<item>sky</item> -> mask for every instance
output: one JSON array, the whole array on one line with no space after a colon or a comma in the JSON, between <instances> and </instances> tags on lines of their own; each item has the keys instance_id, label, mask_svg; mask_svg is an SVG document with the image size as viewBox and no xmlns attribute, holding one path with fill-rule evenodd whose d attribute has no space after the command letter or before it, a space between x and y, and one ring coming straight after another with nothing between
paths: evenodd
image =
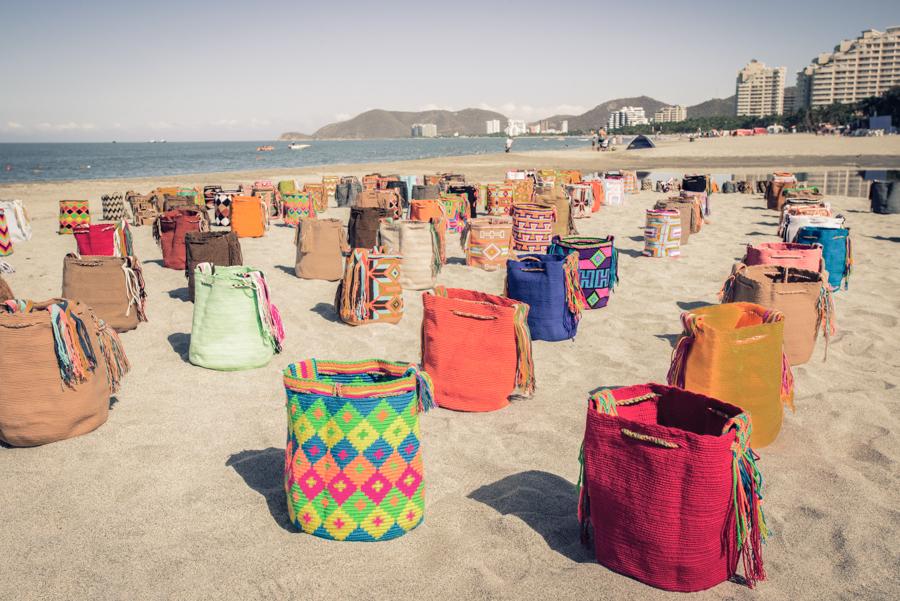
<instances>
[{"instance_id":1,"label":"sky","mask_svg":"<svg viewBox=\"0 0 900 601\"><path fill-rule=\"evenodd\" d=\"M311 133L320 126L375 108L402 110L482 108L496 110L512 118L535 120L558 113L578 114L612 98L647 95L665 102L689 105L734 94L736 72L751 59L788 68L788 85L814 56L865 30L900 25L900 2L894 0L696 1L524 1L381 2L246 0L125 2L100 0L63 1L0 0L0 142L192 140L268 140L287 130Z\"/></svg>"}]
</instances>

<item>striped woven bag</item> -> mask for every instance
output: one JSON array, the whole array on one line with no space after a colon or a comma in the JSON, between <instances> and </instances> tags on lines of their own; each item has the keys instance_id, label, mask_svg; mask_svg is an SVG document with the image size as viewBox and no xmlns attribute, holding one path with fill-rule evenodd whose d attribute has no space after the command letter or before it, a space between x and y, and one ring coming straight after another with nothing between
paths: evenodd
<instances>
[{"instance_id":1,"label":"striped woven bag","mask_svg":"<svg viewBox=\"0 0 900 601\"><path fill-rule=\"evenodd\" d=\"M429 376L414 365L376 359L356 362L343 362L309 359L287 366L283 378L287 399L288 432L285 450L284 479L289 518L300 531L323 538L342 541L385 541L401 536L418 526L424 519L424 474L418 416L433 406L432 386Z\"/></svg>"},{"instance_id":2,"label":"striped woven bag","mask_svg":"<svg viewBox=\"0 0 900 601\"><path fill-rule=\"evenodd\" d=\"M783 349L784 331L784 314L752 303L736 302L699 308L681 315L684 332L676 344L667 378L669 384L720 399L738 406L752 416L754 432L751 442L755 448L761 448L774 441L780 430L783 416L782 403L793 409L793 377L789 363Z\"/></svg>"},{"instance_id":3,"label":"striped woven bag","mask_svg":"<svg viewBox=\"0 0 900 601\"><path fill-rule=\"evenodd\" d=\"M610 569L660 589L683 592L704 590L734 577L742 561L744 580L750 588L765 577L761 547L768 534L762 507L762 477L756 465L757 458L750 445L751 417L734 405L685 390L654 384L600 390L589 399L582 453L578 517L582 527L582 542L587 543L592 527L596 560Z\"/></svg>"},{"instance_id":4,"label":"striped woven bag","mask_svg":"<svg viewBox=\"0 0 900 601\"><path fill-rule=\"evenodd\" d=\"M644 232L644 246L643 255L650 257L675 257L680 256L681 229L681 217L679 211L666 209L647 209L646 214L646 224Z\"/></svg>"}]
</instances>

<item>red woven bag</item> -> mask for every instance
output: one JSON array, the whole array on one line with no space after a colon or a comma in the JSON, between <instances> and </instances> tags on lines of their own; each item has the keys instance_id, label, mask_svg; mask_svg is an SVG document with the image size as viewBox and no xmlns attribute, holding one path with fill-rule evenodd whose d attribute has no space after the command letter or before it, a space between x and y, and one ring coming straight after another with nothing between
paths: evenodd
<instances>
[{"instance_id":1,"label":"red woven bag","mask_svg":"<svg viewBox=\"0 0 900 601\"><path fill-rule=\"evenodd\" d=\"M154 237L161 248L164 267L172 269L184 270L186 262L185 235L189 232L196 231L203 231L207 230L200 214L196 211L184 209L177 209L160 214L154 225Z\"/></svg>"},{"instance_id":2,"label":"red woven bag","mask_svg":"<svg viewBox=\"0 0 900 601\"><path fill-rule=\"evenodd\" d=\"M528 305L514 300L475 291L437 286L433 292L423 293L422 352L423 369L431 375L434 386L436 404L444 408L462 411L482 412L500 409L510 404L508 398L517 388L528 396L534 391L534 373L531 351L531 339L527 324Z\"/></svg>"},{"instance_id":3,"label":"red woven bag","mask_svg":"<svg viewBox=\"0 0 900 601\"><path fill-rule=\"evenodd\" d=\"M704 590L735 576L739 558L743 557L744 577L749 587L765 577L760 546L767 533L761 509L761 478L755 464L756 457L748 445L750 433L750 416L733 405L681 389L655 384L602 390L590 398L582 454L581 495L578 508L584 543L587 539L589 522L592 527L597 561L610 569L661 589L684 592Z\"/></svg>"}]
</instances>

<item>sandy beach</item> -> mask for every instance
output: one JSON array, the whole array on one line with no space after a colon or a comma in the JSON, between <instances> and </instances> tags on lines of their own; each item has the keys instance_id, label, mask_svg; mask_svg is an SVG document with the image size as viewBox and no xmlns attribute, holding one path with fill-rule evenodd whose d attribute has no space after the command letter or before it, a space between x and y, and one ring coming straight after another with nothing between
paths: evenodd
<instances>
[{"instance_id":1,"label":"sandy beach","mask_svg":"<svg viewBox=\"0 0 900 601\"><path fill-rule=\"evenodd\" d=\"M677 597L605 569L580 542L576 517L578 461L589 391L599 387L664 381L683 311L712 303L746 244L777 240L777 216L759 195L714 194L709 224L673 260L642 258L644 211L666 195L644 191L575 224L582 235L614 235L620 252L620 283L606 308L585 313L574 341L534 343L537 394L492 414L468 414L436 409L421 418L427 508L423 525L395 541L370 544L333 542L298 533L288 520L282 481L286 424L281 370L303 358L419 360L422 307L420 292L405 291L406 314L399 325L351 327L339 322L332 306L336 283L295 278L293 229L276 224L263 239L241 239L245 264L263 269L287 329L284 350L266 368L230 373L206 370L187 363L192 313L183 272L163 268L149 226L133 230L147 285L149 322L121 336L133 368L113 402L108 423L89 435L37 448L0 448L0 599L664 599ZM768 578L754 590L726 582L691 599L896 599L900 594L900 469L900 338L900 215L873 215L866 199L832 195L828 199L852 229L855 261L849 289L836 294L837 330L825 363L821 339L810 362L795 369L796 412L787 414L778 440L760 452L767 518L773 535L763 549ZM775 169L900 168L900 137L845 138L785 136L667 141L648 151L599 153L581 150L452 157L405 162L119 180L0 185L0 198L22 198L32 218L35 236L7 258L17 271L6 278L18 297L44 299L60 295L63 256L75 250L73 237L57 235L57 202L64 198L90 198L93 214L100 216L100 195L170 185L234 184L261 178L315 181L325 174L461 172L472 181L500 181L508 168L655 169L679 172L767 172ZM438 278L440 284L502 294L504 274L465 267L456 234L448 243L451 259ZM326 216L347 220L348 209L331 208Z\"/></svg>"}]
</instances>

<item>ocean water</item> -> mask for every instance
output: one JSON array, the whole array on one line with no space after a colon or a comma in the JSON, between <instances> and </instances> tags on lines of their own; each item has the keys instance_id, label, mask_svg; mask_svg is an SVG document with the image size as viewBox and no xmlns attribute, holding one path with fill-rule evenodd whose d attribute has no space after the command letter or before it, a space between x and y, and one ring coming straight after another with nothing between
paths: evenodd
<instances>
[{"instance_id":1,"label":"ocean water","mask_svg":"<svg viewBox=\"0 0 900 601\"><path fill-rule=\"evenodd\" d=\"M344 141L301 141L310 147L300 150L289 150L287 142L255 141L233 142L147 143L0 143L0 184L17 182L123 178L279 168L289 169L309 166L390 161L503 152L505 138L439 138ZM528 138L515 139L513 151L563 149L590 144L575 137L559 138ZM275 151L257 153L256 148L262 145L274 145Z\"/></svg>"}]
</instances>

